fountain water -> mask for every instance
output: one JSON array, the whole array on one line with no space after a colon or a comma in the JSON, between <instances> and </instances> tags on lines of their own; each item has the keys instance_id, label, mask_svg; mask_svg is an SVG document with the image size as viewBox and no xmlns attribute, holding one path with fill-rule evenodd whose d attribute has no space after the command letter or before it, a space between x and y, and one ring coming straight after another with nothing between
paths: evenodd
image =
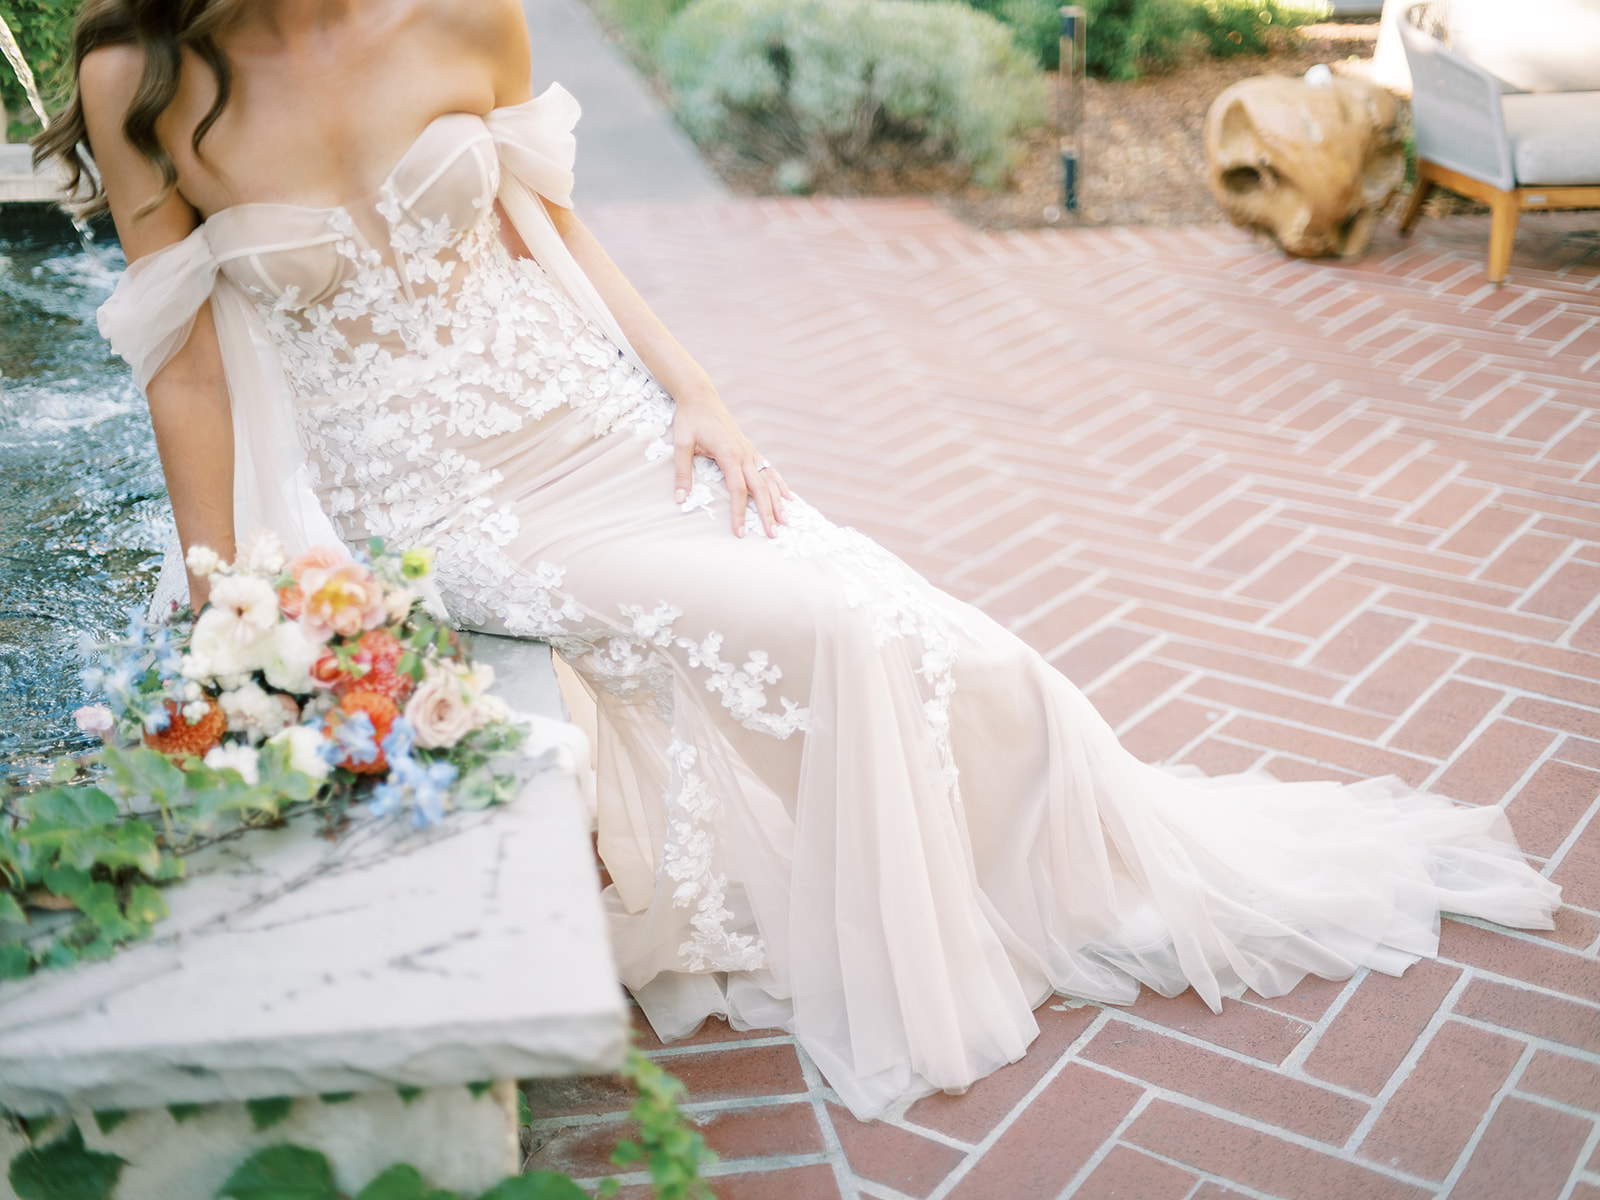
<instances>
[{"instance_id":1,"label":"fountain water","mask_svg":"<svg viewBox=\"0 0 1600 1200\"><path fill-rule=\"evenodd\" d=\"M43 101L33 71L23 55L20 45L5 19L0 16L0 50L13 68L31 106L43 127L47 128L52 121ZM90 248L94 239L94 234L87 221L76 214L68 213L86 250ZM77 151L85 169L92 172L93 165L80 146Z\"/></svg>"}]
</instances>

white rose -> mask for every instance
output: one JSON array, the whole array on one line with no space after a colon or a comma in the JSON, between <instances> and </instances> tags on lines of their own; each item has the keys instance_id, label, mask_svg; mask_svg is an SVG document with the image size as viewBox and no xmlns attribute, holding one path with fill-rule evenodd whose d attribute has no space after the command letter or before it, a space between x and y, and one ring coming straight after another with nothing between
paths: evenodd
<instances>
[{"instance_id":1,"label":"white rose","mask_svg":"<svg viewBox=\"0 0 1600 1200\"><path fill-rule=\"evenodd\" d=\"M451 748L479 722L471 697L467 694L460 676L449 670L430 670L427 679L412 693L403 713L416 729L416 745L428 749Z\"/></svg>"},{"instance_id":2,"label":"white rose","mask_svg":"<svg viewBox=\"0 0 1600 1200\"><path fill-rule=\"evenodd\" d=\"M259 758L257 750L245 745L220 745L210 750L203 759L205 765L219 771L229 768L237 770L247 784L254 785L259 783Z\"/></svg>"},{"instance_id":3,"label":"white rose","mask_svg":"<svg viewBox=\"0 0 1600 1200\"><path fill-rule=\"evenodd\" d=\"M270 745L288 745L290 751L289 764L291 768L315 779L325 779L332 769L320 752L325 738L316 728L305 725L296 725L288 728L268 740Z\"/></svg>"},{"instance_id":4,"label":"white rose","mask_svg":"<svg viewBox=\"0 0 1600 1200\"><path fill-rule=\"evenodd\" d=\"M257 530L250 538L240 558L251 573L275 575L282 570L287 560L287 551L281 538L274 532L267 530Z\"/></svg>"},{"instance_id":5,"label":"white rose","mask_svg":"<svg viewBox=\"0 0 1600 1200\"><path fill-rule=\"evenodd\" d=\"M309 638L298 623L283 622L276 627L267 643L262 663L268 683L283 691L302 695L312 692L314 688L310 672L324 647Z\"/></svg>"},{"instance_id":6,"label":"white rose","mask_svg":"<svg viewBox=\"0 0 1600 1200\"><path fill-rule=\"evenodd\" d=\"M384 602L386 618L391 622L400 622L409 614L417 594L408 587L394 587L385 594Z\"/></svg>"},{"instance_id":7,"label":"white rose","mask_svg":"<svg viewBox=\"0 0 1600 1200\"><path fill-rule=\"evenodd\" d=\"M227 718L229 729L244 731L254 740L275 735L293 718L278 696L268 693L253 681L248 681L236 689L224 692L217 698Z\"/></svg>"},{"instance_id":8,"label":"white rose","mask_svg":"<svg viewBox=\"0 0 1600 1200\"><path fill-rule=\"evenodd\" d=\"M198 578L207 578L216 572L221 566L220 556L208 547L197 545L189 549L186 556L186 565L189 572Z\"/></svg>"},{"instance_id":9,"label":"white rose","mask_svg":"<svg viewBox=\"0 0 1600 1200\"><path fill-rule=\"evenodd\" d=\"M232 613L234 620L231 635L239 643L254 643L269 634L280 621L277 593L266 580L250 575L222 576L213 582L210 598L211 609Z\"/></svg>"},{"instance_id":10,"label":"white rose","mask_svg":"<svg viewBox=\"0 0 1600 1200\"><path fill-rule=\"evenodd\" d=\"M232 608L209 607L195 622L190 643L190 655L200 661L193 666L194 674L187 663L183 671L186 677L203 679L213 675L247 675L259 667L264 646L255 641L243 640L237 636L240 621Z\"/></svg>"}]
</instances>

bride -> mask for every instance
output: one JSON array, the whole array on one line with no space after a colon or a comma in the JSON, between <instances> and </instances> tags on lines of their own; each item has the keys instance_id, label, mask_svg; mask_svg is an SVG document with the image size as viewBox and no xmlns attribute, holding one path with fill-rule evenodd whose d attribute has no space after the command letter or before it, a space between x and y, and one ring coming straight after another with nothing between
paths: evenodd
<instances>
[{"instance_id":1,"label":"bride","mask_svg":"<svg viewBox=\"0 0 1600 1200\"><path fill-rule=\"evenodd\" d=\"M110 208L130 265L100 322L147 396L181 542L232 554L243 535L267 527L296 549L334 539L432 547L446 601L458 625L553 644L575 709L587 708L598 732L598 847L614 882L604 893L620 973L663 1040L685 1036L713 1013L739 1026L791 1029L848 1107L866 1119L912 1089L958 1090L1023 1053L1038 1030L1031 1011L1054 992L1128 1004L1141 983L1169 996L1191 986L1212 1007L1247 988L1279 996L1309 973L1340 979L1365 966L1393 973L1436 951L1440 910L1547 929L1560 892L1523 863L1502 814L1412 793L1395 781L1284 784L1264 776L1190 779L1135 761L1074 686L993 620L939 592L863 535L833 525L796 496L740 430L705 374L657 320L571 210L577 104L558 85L531 99L528 35L517 0L87 0L76 34L77 96L43 143L75 173L80 142L99 171L76 180L80 200ZM187 580L197 608L207 584Z\"/></svg>"}]
</instances>

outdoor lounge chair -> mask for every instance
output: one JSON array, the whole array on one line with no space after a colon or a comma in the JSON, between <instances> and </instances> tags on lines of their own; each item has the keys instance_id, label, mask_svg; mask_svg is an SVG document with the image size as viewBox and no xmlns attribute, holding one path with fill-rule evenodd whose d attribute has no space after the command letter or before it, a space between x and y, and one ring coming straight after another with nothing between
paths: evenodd
<instances>
[{"instance_id":1,"label":"outdoor lounge chair","mask_svg":"<svg viewBox=\"0 0 1600 1200\"><path fill-rule=\"evenodd\" d=\"M1600 91L1503 93L1505 85L1493 74L1414 25L1422 5L1401 16L1397 24L1412 76L1417 182L1401 220L1401 232L1411 231L1429 194L1437 185L1490 206L1492 215L1487 272L1488 280L1499 285L1506 276L1520 211L1600 207Z\"/></svg>"}]
</instances>

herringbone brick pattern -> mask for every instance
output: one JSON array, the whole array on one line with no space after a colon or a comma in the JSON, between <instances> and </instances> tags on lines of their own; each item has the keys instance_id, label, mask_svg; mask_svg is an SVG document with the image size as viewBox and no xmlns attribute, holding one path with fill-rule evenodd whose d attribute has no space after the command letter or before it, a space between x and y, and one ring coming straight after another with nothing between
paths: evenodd
<instances>
[{"instance_id":1,"label":"herringbone brick pattern","mask_svg":"<svg viewBox=\"0 0 1600 1200\"><path fill-rule=\"evenodd\" d=\"M1228 229L1105 229L980 236L922 202L773 202L599 213L592 221L625 269L718 380L754 436L803 494L1010 624L1081 685L1139 756L1222 772L1260 767L1286 778L1354 778L1388 772L1469 803L1505 806L1524 846L1570 901L1552 935L1446 922L1441 958L1392 977L1308 983L1289 997L1228 1002L1219 1018L1190 996L1110 1010L1058 1001L1039 1012L1043 1033L1028 1056L959 1097L928 1097L867 1126L844 1113L790 1038L714 1030L655 1053L690 1086L691 1109L722 1156L722 1200L855 1198L1222 1200L1228 1196L1304 1200L1597 1200L1600 1190L1600 388L1600 237L1579 217L1528 220L1505 288L1482 285L1485 225L1471 218L1431 223L1409 243L1387 236L1358 264L1290 262ZM600 1177L625 1104L612 1084L595 1080L535 1091L534 1165Z\"/></svg>"}]
</instances>

